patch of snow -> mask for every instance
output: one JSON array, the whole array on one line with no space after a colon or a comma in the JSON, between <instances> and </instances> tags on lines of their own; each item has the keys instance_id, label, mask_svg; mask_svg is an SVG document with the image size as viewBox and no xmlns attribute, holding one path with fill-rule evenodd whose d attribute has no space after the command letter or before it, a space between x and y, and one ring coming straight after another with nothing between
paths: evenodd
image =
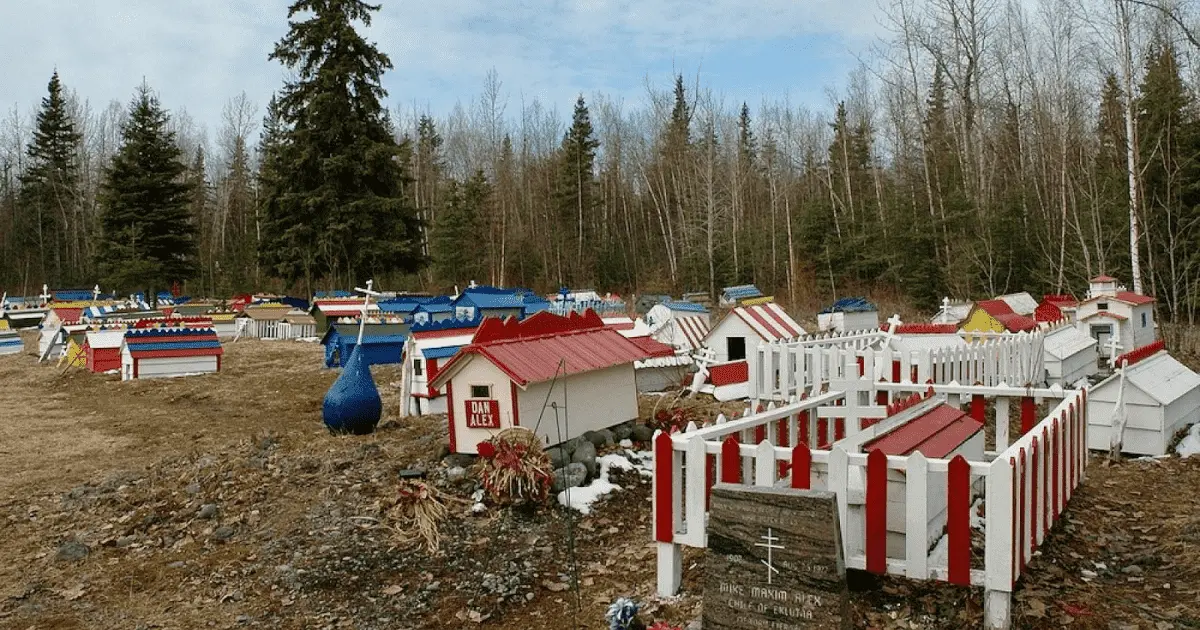
<instances>
[{"instance_id":1,"label":"patch of snow","mask_svg":"<svg viewBox=\"0 0 1200 630\"><path fill-rule=\"evenodd\" d=\"M928 565L932 567L948 567L948 535L943 535L938 541L934 548L929 554Z\"/></svg>"},{"instance_id":2,"label":"patch of snow","mask_svg":"<svg viewBox=\"0 0 1200 630\"><path fill-rule=\"evenodd\" d=\"M1079 379L1071 385L1071 388L1075 390L1086 389L1090 384L1088 379L1086 376Z\"/></svg>"},{"instance_id":3,"label":"patch of snow","mask_svg":"<svg viewBox=\"0 0 1200 630\"><path fill-rule=\"evenodd\" d=\"M584 514L590 514L592 505L596 501L601 497L621 488L609 480L610 470L614 469L625 470L634 470L634 465L625 456L612 454L598 458L599 471L598 478L592 481L590 485L573 488L568 488L558 494L558 502L565 507L575 509Z\"/></svg>"},{"instance_id":4,"label":"patch of snow","mask_svg":"<svg viewBox=\"0 0 1200 630\"><path fill-rule=\"evenodd\" d=\"M620 447L626 449L632 449L633 445L633 441L627 438L622 440L618 443Z\"/></svg>"},{"instance_id":5,"label":"patch of snow","mask_svg":"<svg viewBox=\"0 0 1200 630\"><path fill-rule=\"evenodd\" d=\"M309 343L316 343L320 342L320 337L301 337L294 339L298 342Z\"/></svg>"},{"instance_id":6,"label":"patch of snow","mask_svg":"<svg viewBox=\"0 0 1200 630\"><path fill-rule=\"evenodd\" d=\"M635 465L635 469L644 477L653 477L653 451L636 451L627 448L625 451L626 458Z\"/></svg>"},{"instance_id":7,"label":"patch of snow","mask_svg":"<svg viewBox=\"0 0 1200 630\"><path fill-rule=\"evenodd\" d=\"M1193 455L1200 454L1200 423L1192 425L1188 433L1180 442L1176 447L1176 451L1181 457L1185 458Z\"/></svg>"},{"instance_id":8,"label":"patch of snow","mask_svg":"<svg viewBox=\"0 0 1200 630\"><path fill-rule=\"evenodd\" d=\"M976 500L972 505L970 509L970 528L982 531L986 531L986 515L980 516L980 508L984 502L982 497Z\"/></svg>"}]
</instances>

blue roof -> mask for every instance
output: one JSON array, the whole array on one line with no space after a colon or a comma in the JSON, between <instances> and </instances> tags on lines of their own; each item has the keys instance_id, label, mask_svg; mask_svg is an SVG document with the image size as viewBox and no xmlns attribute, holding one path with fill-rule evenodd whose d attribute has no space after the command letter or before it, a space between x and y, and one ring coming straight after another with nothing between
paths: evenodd
<instances>
[{"instance_id":1,"label":"blue roof","mask_svg":"<svg viewBox=\"0 0 1200 630\"><path fill-rule=\"evenodd\" d=\"M382 312L407 314L413 312L420 306L426 304L439 304L441 303L450 304L452 300L447 296L402 296L379 301L377 304Z\"/></svg>"},{"instance_id":2,"label":"blue roof","mask_svg":"<svg viewBox=\"0 0 1200 630\"><path fill-rule=\"evenodd\" d=\"M874 305L863 297L852 297L837 300L832 306L821 311L821 313L848 312L873 312L878 310Z\"/></svg>"},{"instance_id":3,"label":"blue roof","mask_svg":"<svg viewBox=\"0 0 1200 630\"><path fill-rule=\"evenodd\" d=\"M524 306L524 297L509 289L502 289L494 287L482 287L478 286L466 289L455 301L455 305L468 305L484 309L511 308L518 309Z\"/></svg>"},{"instance_id":4,"label":"blue roof","mask_svg":"<svg viewBox=\"0 0 1200 630\"><path fill-rule=\"evenodd\" d=\"M92 300L95 295L93 290L79 289L81 290L52 290L50 291L55 301L81 301ZM102 294L98 297L102 299L112 299L112 295Z\"/></svg>"},{"instance_id":5,"label":"blue roof","mask_svg":"<svg viewBox=\"0 0 1200 630\"><path fill-rule=\"evenodd\" d=\"M403 344L406 342L406 336L402 335L377 335L373 336L368 334L364 334L363 341L363 345ZM357 344L357 336L349 337L349 344Z\"/></svg>"},{"instance_id":6,"label":"blue roof","mask_svg":"<svg viewBox=\"0 0 1200 630\"><path fill-rule=\"evenodd\" d=\"M748 284L746 285L737 285L724 288L723 294L729 299L740 300L765 296L755 285Z\"/></svg>"},{"instance_id":7,"label":"blue roof","mask_svg":"<svg viewBox=\"0 0 1200 630\"><path fill-rule=\"evenodd\" d=\"M459 351L462 346L447 346L445 347L429 348L422 351L422 353L426 359L442 359L452 357Z\"/></svg>"},{"instance_id":8,"label":"blue roof","mask_svg":"<svg viewBox=\"0 0 1200 630\"><path fill-rule=\"evenodd\" d=\"M687 301L663 300L661 303L670 310L675 311L702 313L708 314L708 310L701 304Z\"/></svg>"},{"instance_id":9,"label":"blue roof","mask_svg":"<svg viewBox=\"0 0 1200 630\"><path fill-rule=\"evenodd\" d=\"M414 311L418 310L427 313L436 313L453 312L454 308L453 304L447 303L427 303L418 306Z\"/></svg>"},{"instance_id":10,"label":"blue roof","mask_svg":"<svg viewBox=\"0 0 1200 630\"><path fill-rule=\"evenodd\" d=\"M338 297L342 298L347 297L352 297L356 294L350 291L340 290L335 290L331 291L319 291L315 292L315 298L331 298Z\"/></svg>"}]
</instances>

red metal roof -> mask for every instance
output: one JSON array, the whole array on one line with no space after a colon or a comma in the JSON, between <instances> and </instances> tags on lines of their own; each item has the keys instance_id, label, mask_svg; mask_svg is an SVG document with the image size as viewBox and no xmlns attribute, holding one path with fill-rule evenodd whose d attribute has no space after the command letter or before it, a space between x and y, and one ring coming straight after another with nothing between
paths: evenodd
<instances>
[{"instance_id":1,"label":"red metal roof","mask_svg":"<svg viewBox=\"0 0 1200 630\"><path fill-rule=\"evenodd\" d=\"M958 332L958 326L954 324L914 323L902 323L895 331L896 334L954 334ZM885 331L890 329L890 325L886 323L881 328Z\"/></svg>"},{"instance_id":2,"label":"red metal roof","mask_svg":"<svg viewBox=\"0 0 1200 630\"><path fill-rule=\"evenodd\" d=\"M1100 275L1093 278L1089 281L1095 283L1108 282L1116 282L1117 279L1107 275Z\"/></svg>"},{"instance_id":3,"label":"red metal roof","mask_svg":"<svg viewBox=\"0 0 1200 630\"><path fill-rule=\"evenodd\" d=\"M1154 297L1139 294L1131 291L1118 291L1116 294L1116 299L1135 305L1141 305L1153 303L1156 301Z\"/></svg>"},{"instance_id":4,"label":"red metal roof","mask_svg":"<svg viewBox=\"0 0 1200 630\"><path fill-rule=\"evenodd\" d=\"M644 337L632 337L627 339L632 342L650 357L667 357L676 355L673 347L663 343L651 337L646 336Z\"/></svg>"},{"instance_id":5,"label":"red metal roof","mask_svg":"<svg viewBox=\"0 0 1200 630\"><path fill-rule=\"evenodd\" d=\"M1135 364L1161 351L1165 350L1165 341L1160 339L1150 344L1121 355L1116 358L1114 364L1118 366L1127 366Z\"/></svg>"},{"instance_id":6,"label":"red metal roof","mask_svg":"<svg viewBox=\"0 0 1200 630\"><path fill-rule=\"evenodd\" d=\"M440 388L471 355L481 355L503 371L520 386L552 379L556 376L567 376L627 364L655 356L615 330L605 327L597 314L590 310L586 314L563 317L544 311L520 322L512 318L502 321L495 318L486 318L475 335L475 341L458 352L435 378L430 387Z\"/></svg>"},{"instance_id":7,"label":"red metal roof","mask_svg":"<svg viewBox=\"0 0 1200 630\"><path fill-rule=\"evenodd\" d=\"M1037 321L1032 318L1016 314L1006 302L997 299L995 300L984 300L977 303L977 307L989 314L1010 332L1019 332L1037 329Z\"/></svg>"},{"instance_id":8,"label":"red metal roof","mask_svg":"<svg viewBox=\"0 0 1200 630\"><path fill-rule=\"evenodd\" d=\"M714 365L709 368L709 378L711 383L715 386L721 386L748 382L748 364L744 359L736 362Z\"/></svg>"},{"instance_id":9,"label":"red metal roof","mask_svg":"<svg viewBox=\"0 0 1200 630\"><path fill-rule=\"evenodd\" d=\"M928 412L903 424L882 436L864 444L863 450L867 452L877 449L883 451L887 455L909 455L916 451L928 458L944 458L948 456L971 437L983 429L983 423L972 418L960 410L945 404L941 404Z\"/></svg>"}]
</instances>

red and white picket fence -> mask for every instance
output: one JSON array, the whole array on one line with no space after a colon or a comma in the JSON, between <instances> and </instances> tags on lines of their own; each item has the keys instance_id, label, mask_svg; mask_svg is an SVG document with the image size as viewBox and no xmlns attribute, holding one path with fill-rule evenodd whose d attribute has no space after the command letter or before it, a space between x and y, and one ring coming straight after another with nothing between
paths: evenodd
<instances>
[{"instance_id":1,"label":"red and white picket fence","mask_svg":"<svg viewBox=\"0 0 1200 630\"><path fill-rule=\"evenodd\" d=\"M854 409L856 395L835 390L701 428L690 424L684 432L654 436L653 534L658 544L658 589L661 596L675 595L682 581L681 546L706 547L709 492L715 482L828 490L837 494L846 566L856 570L985 587L987 625L991 628L1008 628L1011 591L1037 548L1057 520L1082 478L1086 462L1086 394L1081 390L933 385L933 396L952 405L967 403L975 419L984 420L989 402L995 406L998 424L994 446L981 461L929 459L919 454L889 457L877 450L865 454L843 446L865 440L844 440L819 449L830 431L868 439L884 429L886 423L860 423L861 417L886 414L897 409ZM980 497L986 510L982 561L972 561L972 508ZM930 507L945 508L945 559L930 554L940 535L929 532ZM1015 399L1021 410L1022 436L1007 444L1008 408ZM1037 398L1061 400L1041 422L1032 422ZM888 536L896 537L897 522L904 522L902 556L887 553ZM886 384L871 398L918 389L914 384ZM889 492L902 491L889 500Z\"/></svg>"},{"instance_id":2,"label":"red and white picket fence","mask_svg":"<svg viewBox=\"0 0 1200 630\"><path fill-rule=\"evenodd\" d=\"M832 381L858 376L876 381L948 384L978 384L987 386L1039 384L1045 382L1043 332L1036 331L990 339L973 345L906 352L859 347L852 343L841 346L822 345L809 342L776 342L761 344L750 350L748 357L748 397L752 399L786 401L793 396L820 391Z\"/></svg>"}]
</instances>

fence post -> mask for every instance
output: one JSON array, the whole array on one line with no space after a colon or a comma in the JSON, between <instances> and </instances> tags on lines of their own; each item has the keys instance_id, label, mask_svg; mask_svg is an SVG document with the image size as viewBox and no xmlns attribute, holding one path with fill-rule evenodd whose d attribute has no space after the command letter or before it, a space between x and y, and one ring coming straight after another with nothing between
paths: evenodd
<instances>
[{"instance_id":1,"label":"fence post","mask_svg":"<svg viewBox=\"0 0 1200 630\"><path fill-rule=\"evenodd\" d=\"M659 432L654 438L654 474L653 481L654 511L654 527L657 550L657 587L659 595L665 597L675 596L682 584L682 551L680 545L674 541L675 525L679 494L681 494L682 484L675 474L674 453L671 437L665 433Z\"/></svg>"},{"instance_id":2,"label":"fence post","mask_svg":"<svg viewBox=\"0 0 1200 630\"><path fill-rule=\"evenodd\" d=\"M926 459L918 450L908 457L905 486L906 498L906 554L905 562L906 576L911 579L925 580L929 578L928 565L928 478L928 464Z\"/></svg>"},{"instance_id":3,"label":"fence post","mask_svg":"<svg viewBox=\"0 0 1200 630\"><path fill-rule=\"evenodd\" d=\"M1007 449L1009 445L1009 429L1010 399L1005 396L997 396L995 403L995 415L996 419L995 436L995 451L1000 454Z\"/></svg>"},{"instance_id":4,"label":"fence post","mask_svg":"<svg viewBox=\"0 0 1200 630\"><path fill-rule=\"evenodd\" d=\"M1012 508L1013 492L1013 469L1006 458L997 458L990 466L986 480L985 587L985 628L992 630L1008 630L1011 626L1011 594L1014 582L1013 561L1013 538L1014 516Z\"/></svg>"}]
</instances>

